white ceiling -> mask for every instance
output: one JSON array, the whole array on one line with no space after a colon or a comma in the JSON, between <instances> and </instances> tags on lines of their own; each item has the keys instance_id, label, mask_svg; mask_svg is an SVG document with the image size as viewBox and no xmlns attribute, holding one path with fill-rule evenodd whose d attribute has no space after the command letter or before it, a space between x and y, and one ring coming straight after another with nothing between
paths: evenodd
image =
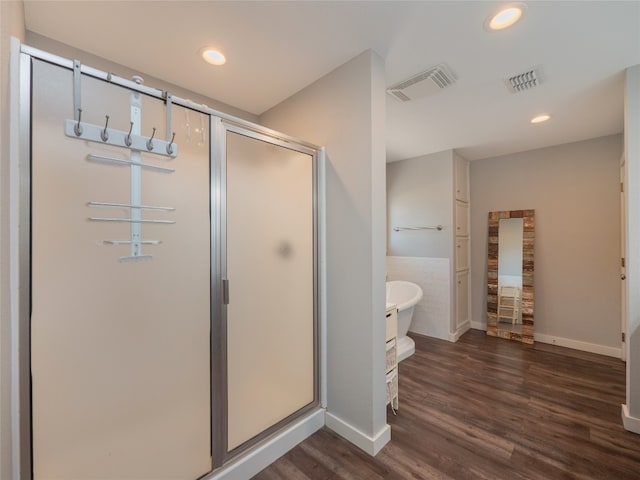
<instances>
[{"instance_id":1,"label":"white ceiling","mask_svg":"<svg viewBox=\"0 0 640 480\"><path fill-rule=\"evenodd\" d=\"M439 63L446 62L459 80L452 86L431 96L405 103L387 97L387 160L394 161L452 148L471 160L623 132L623 70L640 62L640 1L528 1L525 17L510 30L488 33L483 28L483 20L504 1L427 1L423 2L379 1L217 2L207 1L25 1L25 28L258 115L368 48L385 58L388 87ZM518 94L509 93L502 79L535 66L540 67L544 77L540 87ZM201 61L197 51L204 45L218 45L229 58L224 67L212 67ZM553 115L548 123L532 126L528 119L542 111Z\"/></svg>"}]
</instances>

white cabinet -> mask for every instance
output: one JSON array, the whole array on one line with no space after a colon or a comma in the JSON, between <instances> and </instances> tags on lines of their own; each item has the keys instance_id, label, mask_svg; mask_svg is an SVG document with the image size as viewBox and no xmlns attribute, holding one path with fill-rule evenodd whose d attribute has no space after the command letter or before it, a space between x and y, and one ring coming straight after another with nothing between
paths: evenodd
<instances>
[{"instance_id":1,"label":"white cabinet","mask_svg":"<svg viewBox=\"0 0 640 480\"><path fill-rule=\"evenodd\" d=\"M465 271L456 275L456 328L462 326L469 321L469 272Z\"/></svg>"},{"instance_id":2,"label":"white cabinet","mask_svg":"<svg viewBox=\"0 0 640 480\"><path fill-rule=\"evenodd\" d=\"M397 354L397 308L394 306L386 311L386 396L387 404L391 404L393 414L398 408L398 377Z\"/></svg>"},{"instance_id":3,"label":"white cabinet","mask_svg":"<svg viewBox=\"0 0 640 480\"><path fill-rule=\"evenodd\" d=\"M456 237L455 263L456 267L456 272L464 271L469 269L469 237Z\"/></svg>"},{"instance_id":4,"label":"white cabinet","mask_svg":"<svg viewBox=\"0 0 640 480\"><path fill-rule=\"evenodd\" d=\"M455 191L455 199L465 202L469 202L468 173L468 161L456 154L454 156Z\"/></svg>"},{"instance_id":5,"label":"white cabinet","mask_svg":"<svg viewBox=\"0 0 640 480\"><path fill-rule=\"evenodd\" d=\"M470 233L469 172L469 162L454 152L453 158L454 166L454 187L455 221L454 260L452 270L452 275L455 280L453 298L451 302L453 314L451 324L452 340L457 340L464 332L470 328L470 315L469 311L470 303Z\"/></svg>"},{"instance_id":6,"label":"white cabinet","mask_svg":"<svg viewBox=\"0 0 640 480\"><path fill-rule=\"evenodd\" d=\"M456 201L456 236L468 236L469 232L469 204L460 201Z\"/></svg>"}]
</instances>

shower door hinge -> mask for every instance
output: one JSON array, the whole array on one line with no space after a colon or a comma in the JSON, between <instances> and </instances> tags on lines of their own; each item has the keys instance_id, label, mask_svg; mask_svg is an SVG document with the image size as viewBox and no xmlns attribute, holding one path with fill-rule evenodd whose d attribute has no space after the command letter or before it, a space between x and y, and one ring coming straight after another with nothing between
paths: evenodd
<instances>
[{"instance_id":1,"label":"shower door hinge","mask_svg":"<svg viewBox=\"0 0 640 480\"><path fill-rule=\"evenodd\" d=\"M620 189L621 193L624 193L624 184L622 181L620 184Z\"/></svg>"},{"instance_id":2,"label":"shower door hinge","mask_svg":"<svg viewBox=\"0 0 640 480\"><path fill-rule=\"evenodd\" d=\"M624 268L625 268L625 259L623 256L621 259L621 267Z\"/></svg>"},{"instance_id":3,"label":"shower door hinge","mask_svg":"<svg viewBox=\"0 0 640 480\"><path fill-rule=\"evenodd\" d=\"M623 343L625 342L625 332L622 332L621 334L621 338Z\"/></svg>"}]
</instances>

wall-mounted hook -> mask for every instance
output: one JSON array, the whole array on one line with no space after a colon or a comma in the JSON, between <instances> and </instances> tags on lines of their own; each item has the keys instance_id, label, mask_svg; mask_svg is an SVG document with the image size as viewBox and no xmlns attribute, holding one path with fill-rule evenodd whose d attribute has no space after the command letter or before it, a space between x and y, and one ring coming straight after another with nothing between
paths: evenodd
<instances>
[{"instance_id":1,"label":"wall-mounted hook","mask_svg":"<svg viewBox=\"0 0 640 480\"><path fill-rule=\"evenodd\" d=\"M130 129L128 133L125 137L124 141L126 146L129 147L132 145L131 133L132 133L133 126L133 122L130 122Z\"/></svg>"},{"instance_id":2,"label":"wall-mounted hook","mask_svg":"<svg viewBox=\"0 0 640 480\"><path fill-rule=\"evenodd\" d=\"M152 151L154 147L153 146L153 139L155 135L156 131L156 129L154 126L153 129L151 137L148 139L146 144L147 148L148 151Z\"/></svg>"},{"instance_id":3,"label":"wall-mounted hook","mask_svg":"<svg viewBox=\"0 0 640 480\"><path fill-rule=\"evenodd\" d=\"M109 137L107 129L108 125L109 117L109 115L105 115L106 118L105 123L104 129L101 131L100 136L103 142L107 142L107 141Z\"/></svg>"},{"instance_id":4,"label":"wall-mounted hook","mask_svg":"<svg viewBox=\"0 0 640 480\"><path fill-rule=\"evenodd\" d=\"M83 130L81 124L81 117L82 109L78 107L78 119L76 124L74 127L74 132L77 137L81 136Z\"/></svg>"},{"instance_id":5,"label":"wall-mounted hook","mask_svg":"<svg viewBox=\"0 0 640 480\"><path fill-rule=\"evenodd\" d=\"M169 143L166 148L166 150L167 154L172 155L173 153L173 147L172 147L175 137L176 133L174 132L173 131L171 139Z\"/></svg>"}]
</instances>

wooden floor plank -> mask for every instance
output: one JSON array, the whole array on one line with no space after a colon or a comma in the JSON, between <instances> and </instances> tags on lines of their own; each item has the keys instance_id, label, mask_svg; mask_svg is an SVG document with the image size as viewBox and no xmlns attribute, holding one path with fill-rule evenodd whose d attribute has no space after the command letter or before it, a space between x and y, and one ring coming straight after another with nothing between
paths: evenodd
<instances>
[{"instance_id":1,"label":"wooden floor plank","mask_svg":"<svg viewBox=\"0 0 640 480\"><path fill-rule=\"evenodd\" d=\"M621 422L620 406L625 400L625 364L617 359L545 344L525 345L494 337L472 330L455 343L415 335L416 353L401 363L399 369L400 408L397 417L388 412L388 421L392 428L392 440L374 459L327 429L322 429L256 476L255 480L287 479L294 480L399 480L403 479L446 480L545 480L566 479L589 480L640 480L640 436L624 431Z\"/></svg>"}]
</instances>

